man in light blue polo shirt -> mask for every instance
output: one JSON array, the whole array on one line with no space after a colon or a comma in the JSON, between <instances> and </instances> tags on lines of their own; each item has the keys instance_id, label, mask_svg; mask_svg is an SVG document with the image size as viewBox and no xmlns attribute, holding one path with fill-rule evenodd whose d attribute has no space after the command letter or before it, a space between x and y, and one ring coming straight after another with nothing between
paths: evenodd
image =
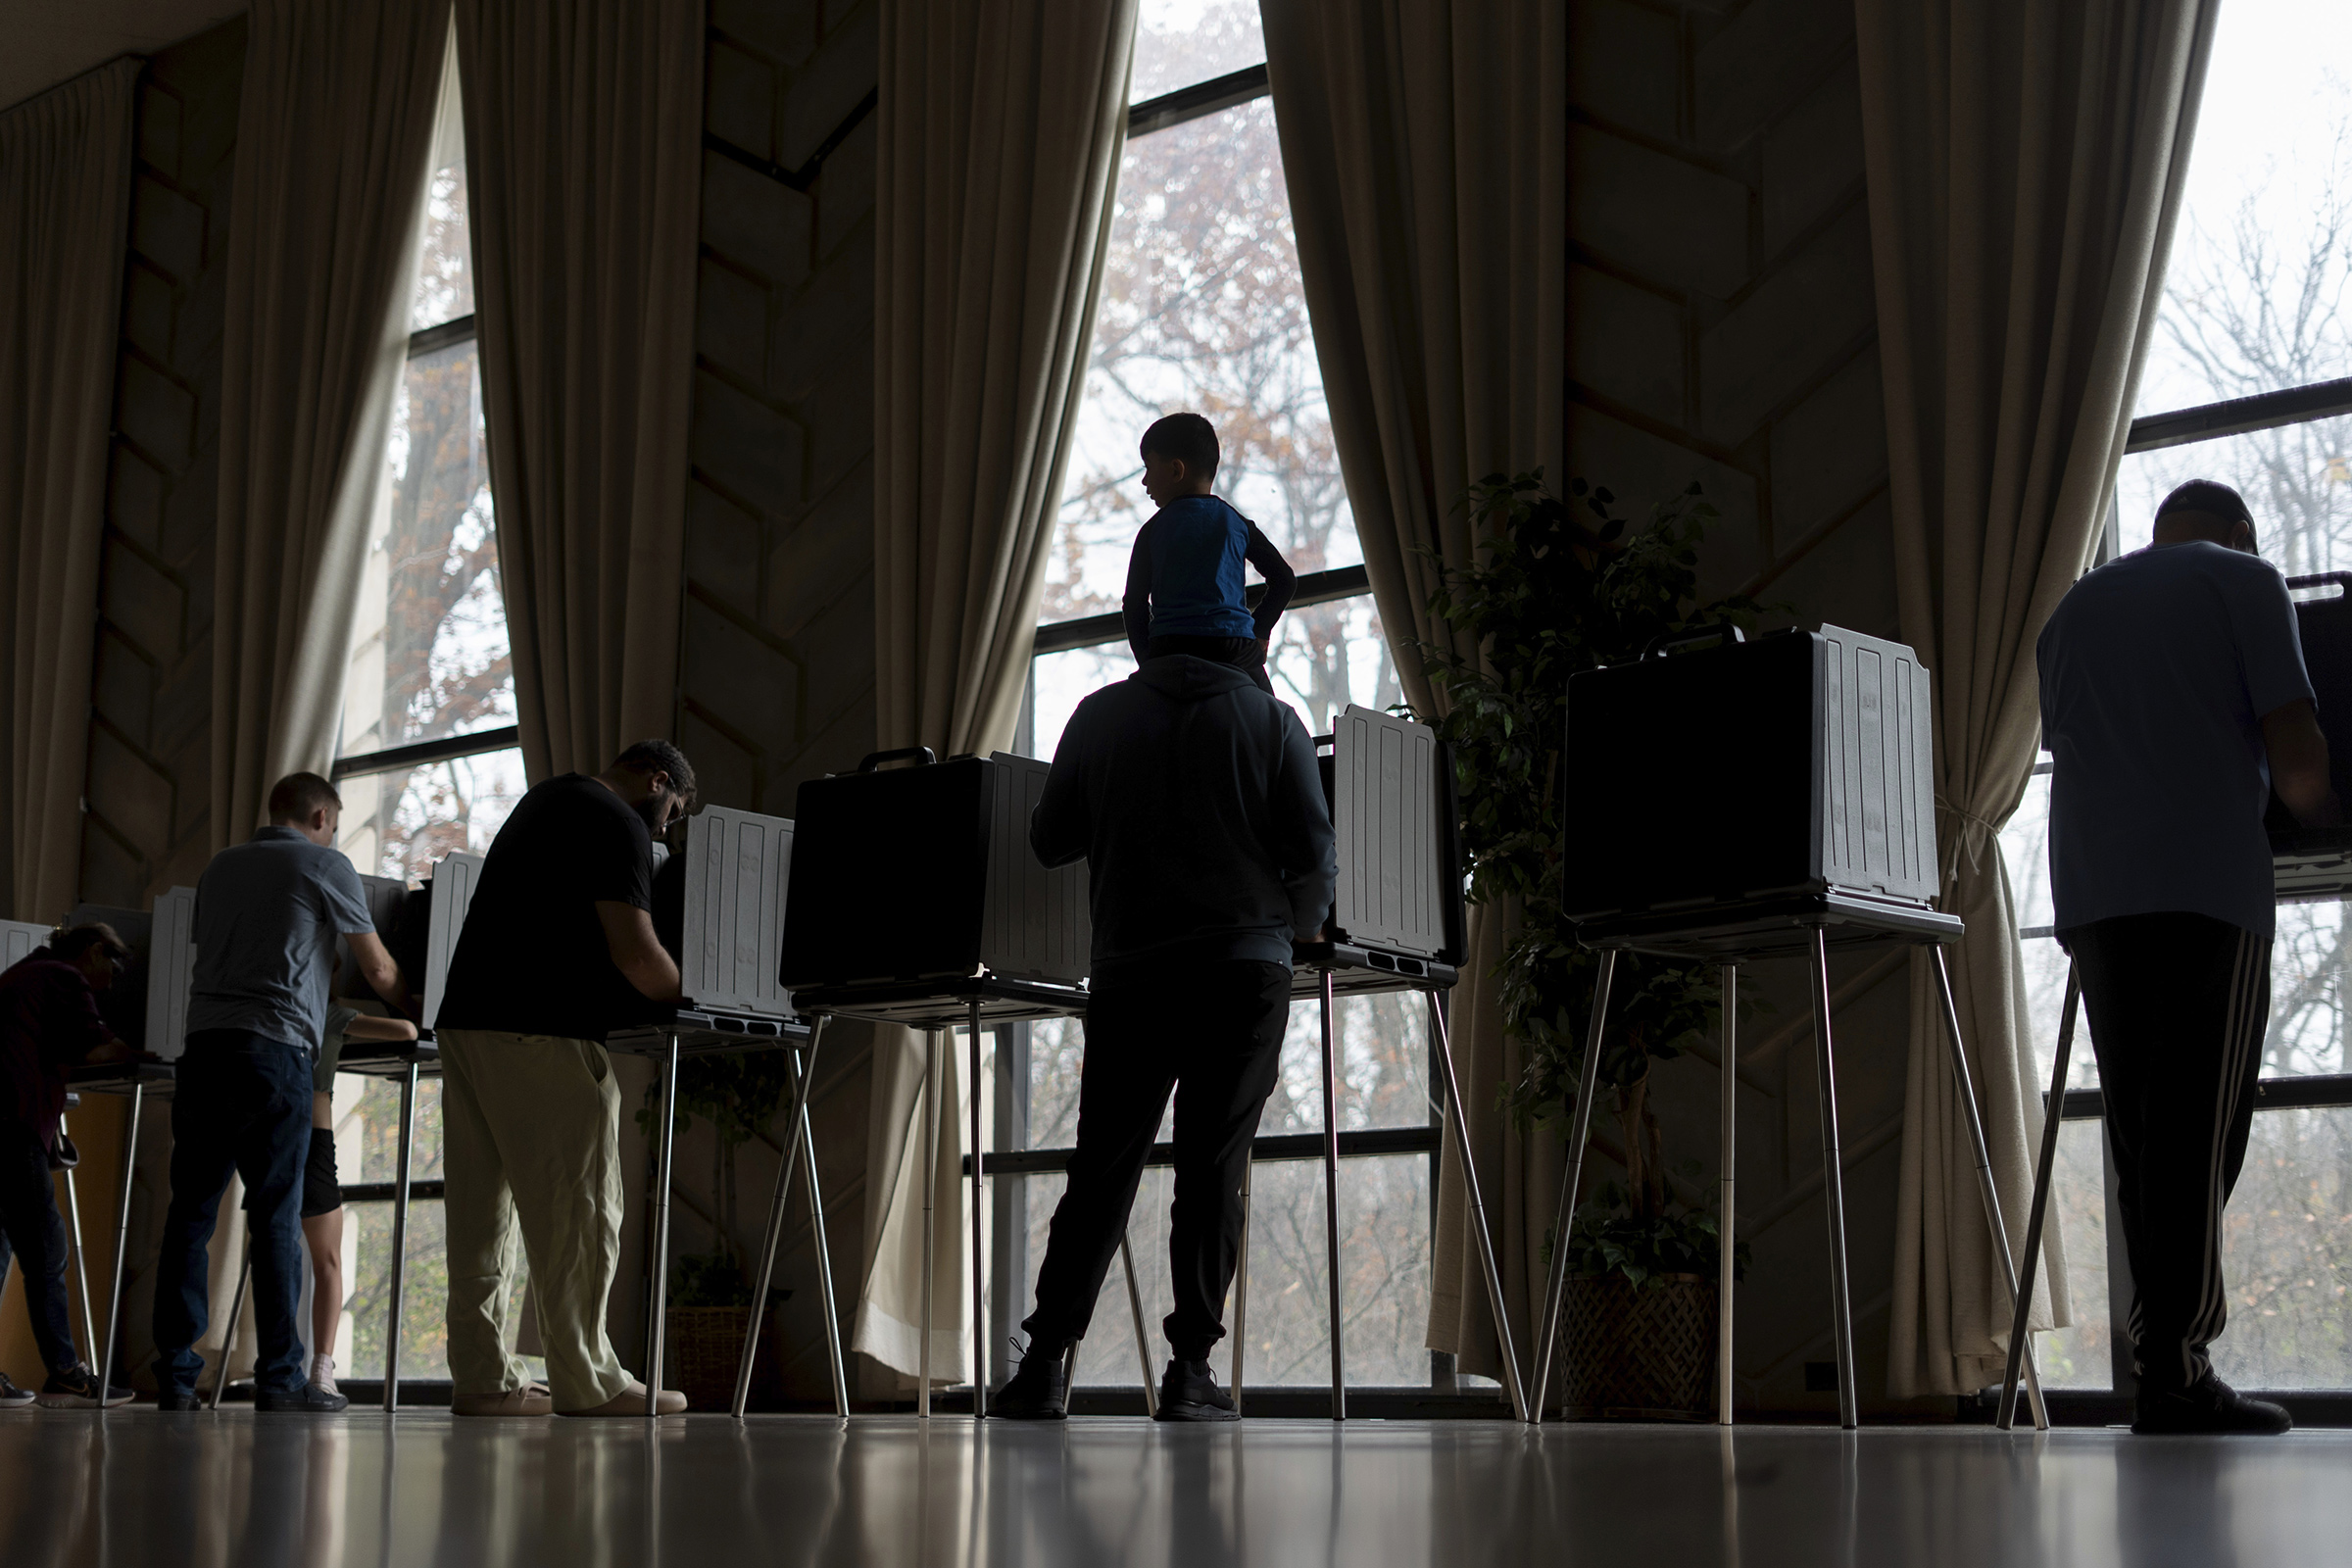
<instances>
[{"instance_id":1,"label":"man in light blue polo shirt","mask_svg":"<svg viewBox=\"0 0 2352 1568\"><path fill-rule=\"evenodd\" d=\"M2192 480L2159 505L2152 545L2089 572L2063 599L2036 645L2044 741L2053 758L2050 856L2058 940L2076 961L2097 1060L2134 1290L2131 1320L2138 1381L2136 1432L2282 1432L2291 1424L2283 1408L2237 1395L2213 1373L2207 1348L2228 1321L2221 1259L2221 1216L2246 1152L2268 1015L2275 879L2264 816L2272 790L2309 826L2341 820L2288 592L2280 573L2256 556L2252 518L2234 489Z\"/></svg>"},{"instance_id":2,"label":"man in light blue polo shirt","mask_svg":"<svg viewBox=\"0 0 2352 1568\"><path fill-rule=\"evenodd\" d=\"M311 1383L296 1320L301 1287L300 1211L312 1121L313 1066L328 1004L337 937L346 940L372 989L396 1009L408 1009L407 983L373 927L356 870L334 845L342 802L327 779L300 772L277 781L268 801L270 825L214 857L198 882L193 935L197 952L172 1108L172 1197L164 1231L153 1313L159 1407L195 1410L202 1359L193 1348L208 1325L209 1297L206 1250L230 1173L244 1177L255 1244L253 1297L260 1347L254 1381L259 1409L326 1412L345 1408L347 1397Z\"/></svg>"}]
</instances>

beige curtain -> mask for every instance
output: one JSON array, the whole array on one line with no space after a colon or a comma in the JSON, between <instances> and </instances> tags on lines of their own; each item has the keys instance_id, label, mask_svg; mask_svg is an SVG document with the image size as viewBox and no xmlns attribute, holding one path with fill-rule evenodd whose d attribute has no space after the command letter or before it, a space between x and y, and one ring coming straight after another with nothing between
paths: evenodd
<instances>
[{"instance_id":1,"label":"beige curtain","mask_svg":"<svg viewBox=\"0 0 2352 1568\"><path fill-rule=\"evenodd\" d=\"M998 750L1011 739L1080 397L1120 157L1137 0L885 0L882 11L876 297L876 590L877 733L884 748L925 744L941 755ZM903 1374L915 1370L920 1311L919 1163L908 1151L922 1073L920 1040L904 1030L883 1029L875 1045L865 1234L868 1252L852 1345ZM940 1118L933 1369L938 1379L969 1376L966 1250L958 1247L960 1117ZM949 1067L943 1102L970 1093L962 1072Z\"/></svg>"},{"instance_id":2,"label":"beige curtain","mask_svg":"<svg viewBox=\"0 0 2352 1568\"><path fill-rule=\"evenodd\" d=\"M269 785L288 770L327 770L334 751L348 646L407 333L409 287L449 33L449 0L258 0L252 9L235 160L223 338L215 620L212 834L216 846L242 839L261 821Z\"/></svg>"},{"instance_id":3,"label":"beige curtain","mask_svg":"<svg viewBox=\"0 0 2352 1568\"><path fill-rule=\"evenodd\" d=\"M1461 498L1484 475L1542 467L1554 487L1565 485L1567 10L1555 0L1264 0L1268 64L1305 289L1344 475L1377 604L1409 700L1423 712L1440 710L1411 639L1453 648L1454 637L1425 608L1442 568L1464 568L1478 554ZM1539 1256L1561 1165L1556 1138L1524 1139L1495 1106L1497 1089L1518 1072L1489 973L1507 940L1509 910L1474 909L1464 982L1453 998L1455 1046L1470 1141L1500 1248L1507 1312L1523 1354L1544 1283ZM1441 1164L1429 1346L1458 1353L1464 1371L1498 1376L1500 1364L1450 1138Z\"/></svg>"},{"instance_id":4,"label":"beige curtain","mask_svg":"<svg viewBox=\"0 0 2352 1568\"><path fill-rule=\"evenodd\" d=\"M1993 835L2019 804L2038 743L2034 640L2052 609L2083 568L2105 514L2158 304L2218 0L1856 0L1866 158L1888 433L1900 627L1936 675L1936 758L1946 907L1969 921L1952 977L2013 1248L2021 1248L2041 1116L2011 895ZM1922 958L1915 963L1888 1386L1894 1396L1970 1393L2000 1375L2009 1312L1944 1055L1940 1020ZM2067 1321L2063 1249L2053 1226L2045 1251L2036 1326Z\"/></svg>"},{"instance_id":5,"label":"beige curtain","mask_svg":"<svg viewBox=\"0 0 2352 1568\"><path fill-rule=\"evenodd\" d=\"M673 730L691 405L704 46L702 0L582 6L559 0L459 0L457 12L481 369L503 590L514 653L522 746L529 778L602 768L628 742Z\"/></svg>"},{"instance_id":6,"label":"beige curtain","mask_svg":"<svg viewBox=\"0 0 2352 1568\"><path fill-rule=\"evenodd\" d=\"M6 793L7 840L0 858L0 909L19 919L50 921L63 917L76 896L80 848L79 805L85 763L101 535L133 148L133 99L140 64L122 59L0 114L0 559L8 576L9 630L0 647L0 683L10 706L0 782Z\"/></svg>"}]
</instances>

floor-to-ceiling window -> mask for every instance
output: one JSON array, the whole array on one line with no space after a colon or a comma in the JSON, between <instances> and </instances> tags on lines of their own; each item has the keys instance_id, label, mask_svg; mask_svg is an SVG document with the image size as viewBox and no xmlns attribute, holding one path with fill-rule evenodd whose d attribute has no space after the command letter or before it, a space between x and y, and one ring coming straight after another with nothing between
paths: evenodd
<instances>
[{"instance_id":1,"label":"floor-to-ceiling window","mask_svg":"<svg viewBox=\"0 0 2352 1568\"><path fill-rule=\"evenodd\" d=\"M2161 313L2119 482L2110 552L2146 546L2156 503L2183 479L2214 478L2238 488L2251 507L2263 555L2293 576L2352 570L2352 10L2328 0L2231 0L2223 8ZM2224 1229L2230 1323L2213 1355L2220 1374L2239 1386L2278 1390L2352 1388L2352 1061L2346 1057L2352 925L2341 901L2279 907L2262 1096L2245 1166ZM2061 1386L2110 1387L2114 1329L2126 1305L2109 1282L2109 1215L2096 1066L2079 1033L2057 1180L2078 1327L2049 1338L2052 1381ZM2051 1066L2067 960L2052 937L2046 856L2048 782L2046 759L2001 842L2018 895L2043 1084Z\"/></svg>"},{"instance_id":2,"label":"floor-to-ceiling window","mask_svg":"<svg viewBox=\"0 0 2352 1568\"><path fill-rule=\"evenodd\" d=\"M1255 0L1145 0L1135 50L1129 128L1073 463L1065 483L1017 750L1048 758L1080 699L1134 669L1118 612L1132 538L1152 510L1141 487L1140 433L1163 413L1197 411L1216 424L1223 453L1215 490L1259 525L1299 575L1298 592L1276 631L1269 667L1277 692L1318 736L1348 703L1385 710L1402 695L1369 592L1325 404L1296 251ZM1343 1342L1350 1384L1427 1387L1434 1363L1423 1346L1429 1289L1431 1194L1438 1135L1429 1087L1426 1004L1410 994L1341 1002L1338 1012ZM1323 1127L1317 1008L1295 1006L1280 1080L1267 1106L1252 1180L1245 1375L1250 1386L1329 1383L1323 1178L1313 1156ZM1074 1139L1081 1033L1074 1023L1004 1031L996 1148L1026 1152L1004 1162L997 1202L999 1321L1026 1312L1009 1284L1032 1282L1063 1178L1051 1167ZM1150 1349L1163 1354L1157 1324L1170 1305L1166 1253L1170 1172L1149 1170L1130 1224ZM1080 1383L1136 1383L1141 1375L1125 1284L1115 1268L1080 1354Z\"/></svg>"}]
</instances>

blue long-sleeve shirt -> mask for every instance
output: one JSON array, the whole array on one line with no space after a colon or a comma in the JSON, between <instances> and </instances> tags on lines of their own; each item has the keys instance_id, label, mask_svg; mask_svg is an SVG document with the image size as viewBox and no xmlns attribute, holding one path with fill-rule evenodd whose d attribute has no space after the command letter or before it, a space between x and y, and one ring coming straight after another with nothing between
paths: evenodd
<instances>
[{"instance_id":1,"label":"blue long-sleeve shirt","mask_svg":"<svg viewBox=\"0 0 2352 1568\"><path fill-rule=\"evenodd\" d=\"M1170 502L1142 526L1134 544L1122 609L1129 644L1140 664L1153 636L1250 637L1265 641L1295 592L1296 575L1276 548L1256 526L1218 497L1198 495ZM1246 601L1245 563L1258 571L1268 586L1253 613Z\"/></svg>"}]
</instances>

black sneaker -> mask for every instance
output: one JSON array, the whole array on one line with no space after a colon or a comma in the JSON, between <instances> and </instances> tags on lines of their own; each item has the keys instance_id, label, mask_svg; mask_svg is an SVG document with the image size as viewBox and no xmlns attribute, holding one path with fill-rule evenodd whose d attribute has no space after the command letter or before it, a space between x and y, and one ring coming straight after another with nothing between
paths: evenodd
<instances>
[{"instance_id":1,"label":"black sneaker","mask_svg":"<svg viewBox=\"0 0 2352 1568\"><path fill-rule=\"evenodd\" d=\"M294 1390L261 1390L256 1395L256 1409L265 1413L274 1412L323 1414L344 1411L350 1403L348 1397L340 1394L327 1391L313 1383L307 1383Z\"/></svg>"},{"instance_id":2,"label":"black sneaker","mask_svg":"<svg viewBox=\"0 0 2352 1568\"><path fill-rule=\"evenodd\" d=\"M37 1397L40 1407L53 1409L115 1407L130 1402L134 1396L130 1389L118 1387L106 1389L102 1402L96 1374L85 1366L77 1366L65 1372L51 1374Z\"/></svg>"},{"instance_id":3,"label":"black sneaker","mask_svg":"<svg viewBox=\"0 0 2352 1568\"><path fill-rule=\"evenodd\" d=\"M1066 1364L1062 1349L1044 1350L1033 1342L1006 1385L989 1400L988 1409L992 1416L1009 1420L1060 1421L1066 1418Z\"/></svg>"},{"instance_id":4,"label":"black sneaker","mask_svg":"<svg viewBox=\"0 0 2352 1568\"><path fill-rule=\"evenodd\" d=\"M2226 1434L2279 1435L2292 1429L2292 1418L2283 1407L2238 1394L2209 1369L2201 1380L2185 1390L2168 1391L2141 1386L2136 1398L2136 1418L2131 1430L2137 1435Z\"/></svg>"},{"instance_id":5,"label":"black sneaker","mask_svg":"<svg viewBox=\"0 0 2352 1568\"><path fill-rule=\"evenodd\" d=\"M0 1410L24 1408L33 1404L35 1397L33 1394L15 1385L4 1373L0 1373Z\"/></svg>"},{"instance_id":6,"label":"black sneaker","mask_svg":"<svg viewBox=\"0 0 2352 1568\"><path fill-rule=\"evenodd\" d=\"M181 1412L200 1411L206 1408L202 1399L193 1390L184 1390L166 1385L159 1389L156 1408L161 1412Z\"/></svg>"},{"instance_id":7,"label":"black sneaker","mask_svg":"<svg viewBox=\"0 0 2352 1568\"><path fill-rule=\"evenodd\" d=\"M1226 1422L1239 1420L1238 1411L1229 1396L1220 1390L1207 1364L1172 1357L1162 1378L1153 1419L1164 1422Z\"/></svg>"}]
</instances>

